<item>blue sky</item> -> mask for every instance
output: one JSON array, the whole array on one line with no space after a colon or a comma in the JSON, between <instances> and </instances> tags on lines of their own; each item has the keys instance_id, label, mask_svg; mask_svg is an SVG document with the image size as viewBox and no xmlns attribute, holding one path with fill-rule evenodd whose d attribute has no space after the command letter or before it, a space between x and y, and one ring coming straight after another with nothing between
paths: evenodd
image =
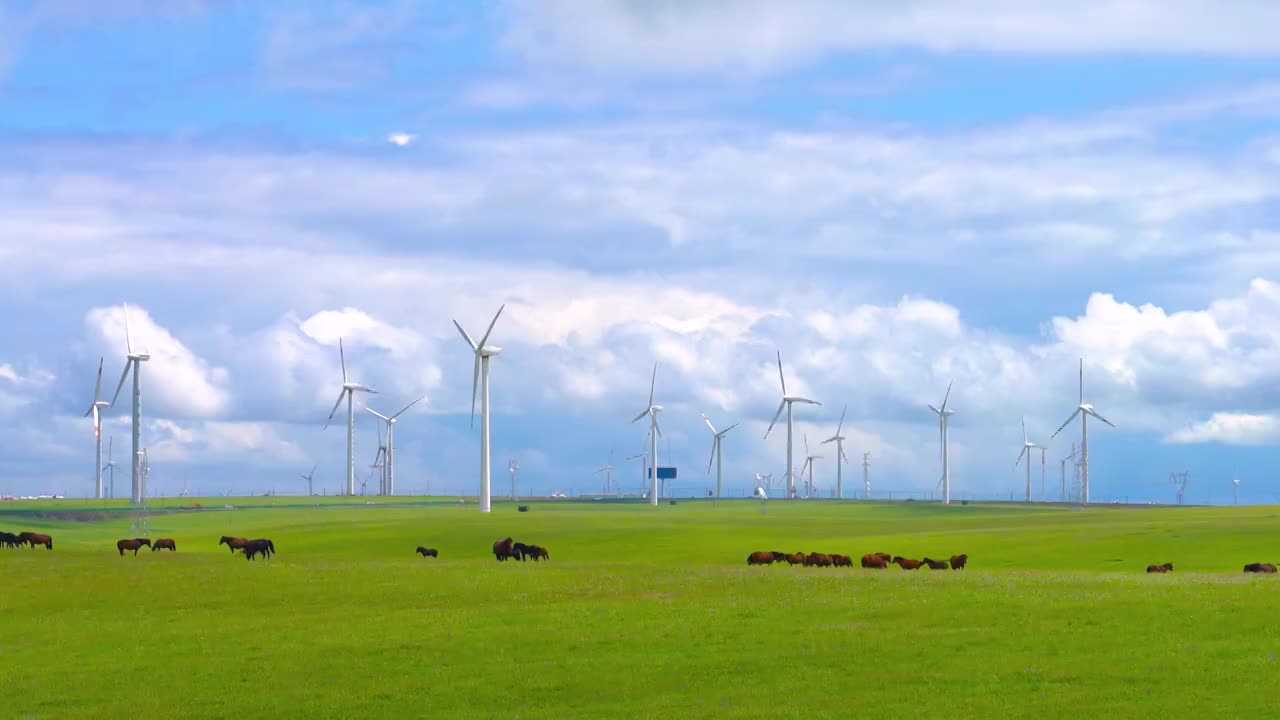
<instances>
[{"instance_id":1,"label":"blue sky","mask_svg":"<svg viewBox=\"0 0 1280 720\"><path fill-rule=\"evenodd\" d=\"M848 480L869 451L876 490L933 491L939 472L936 424L928 410L953 378L952 479L958 496L1006 497L1022 487L1014 467L1024 414L1033 440L1045 441L1074 407L1076 362L1084 356L1087 397L1117 426L1090 433L1094 499L1170 500L1169 472L1191 470L1190 501L1225 502L1237 473L1243 502L1279 502L1280 369L1280 8L1265 2L1016 2L808 3L801 9L768 2L205 3L0 2L0 311L7 320L0 355L0 493L89 492L94 439L87 408L100 355L112 390L124 363L121 302L130 302L133 336L154 355L144 370L144 434L157 491L296 492L314 462L320 487L337 489L346 455L342 428L321 429L340 382L336 341L343 336L353 374L381 391L369 404L383 413L428 394L397 426L399 485L403 491L475 491L479 437L469 426L471 357L449 320L477 330L506 302L493 339L506 349L493 363L495 468L517 457L524 492L594 488L611 452L619 479L638 486L645 429L628 421L643 408L655 359L665 441L684 491L708 487L706 413L718 424L743 423L724 440L726 486L745 492L757 472L783 475L784 434L762 438L779 396L773 353L781 349L791 386L825 403L797 411L797 436L828 438L847 403ZM104 421L120 461L129 436L125 398ZM357 460L367 467L376 450L374 417L364 412L357 427ZM1078 428L1049 443L1050 488ZM830 489L836 468L828 450L815 481Z\"/></svg>"}]
</instances>

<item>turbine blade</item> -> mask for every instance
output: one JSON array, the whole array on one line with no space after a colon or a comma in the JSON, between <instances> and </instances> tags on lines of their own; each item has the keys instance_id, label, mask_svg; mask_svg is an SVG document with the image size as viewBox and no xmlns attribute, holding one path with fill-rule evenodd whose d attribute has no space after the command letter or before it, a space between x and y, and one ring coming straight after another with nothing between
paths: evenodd
<instances>
[{"instance_id":1,"label":"turbine blade","mask_svg":"<svg viewBox=\"0 0 1280 720\"><path fill-rule=\"evenodd\" d=\"M791 399L794 402L799 402L807 404L811 404L820 406L823 404L820 402L815 400L804 398L796 397Z\"/></svg>"},{"instance_id":2,"label":"turbine blade","mask_svg":"<svg viewBox=\"0 0 1280 720\"><path fill-rule=\"evenodd\" d=\"M710 472L715 456L717 448L719 444L719 438L718 436L714 438L708 463L707 470L708 474Z\"/></svg>"},{"instance_id":3,"label":"turbine blade","mask_svg":"<svg viewBox=\"0 0 1280 720\"><path fill-rule=\"evenodd\" d=\"M309 475L313 475L315 471L318 467L318 463L316 463L313 467L313 469Z\"/></svg>"},{"instance_id":4,"label":"turbine blade","mask_svg":"<svg viewBox=\"0 0 1280 720\"><path fill-rule=\"evenodd\" d=\"M1025 424L1025 415L1021 421L1021 425L1024 438L1024 445L1027 443L1028 439Z\"/></svg>"},{"instance_id":5,"label":"turbine blade","mask_svg":"<svg viewBox=\"0 0 1280 720\"><path fill-rule=\"evenodd\" d=\"M845 418L847 411L847 403L842 410L842 414L839 421L836 436L839 436L842 429L843 421Z\"/></svg>"},{"instance_id":6,"label":"turbine blade","mask_svg":"<svg viewBox=\"0 0 1280 720\"><path fill-rule=\"evenodd\" d=\"M637 422L640 419L648 415L650 411L647 409L643 411L634 418L632 422L633 423Z\"/></svg>"},{"instance_id":7,"label":"turbine blade","mask_svg":"<svg viewBox=\"0 0 1280 720\"><path fill-rule=\"evenodd\" d=\"M453 323L469 346L471 347L473 351L478 350L478 346L460 325L455 319Z\"/></svg>"},{"instance_id":8,"label":"turbine blade","mask_svg":"<svg viewBox=\"0 0 1280 720\"><path fill-rule=\"evenodd\" d=\"M343 381L344 385L348 382L347 373L345 366L345 354L343 346L342 338L339 339L340 351L340 360L342 369Z\"/></svg>"},{"instance_id":9,"label":"turbine blade","mask_svg":"<svg viewBox=\"0 0 1280 720\"><path fill-rule=\"evenodd\" d=\"M1017 458L1015 462L1015 468L1017 468L1021 461L1023 455L1027 454L1027 447L1024 445Z\"/></svg>"},{"instance_id":10,"label":"turbine blade","mask_svg":"<svg viewBox=\"0 0 1280 720\"><path fill-rule=\"evenodd\" d=\"M372 414L385 421L389 420L389 418L368 407L364 408Z\"/></svg>"},{"instance_id":11,"label":"turbine blade","mask_svg":"<svg viewBox=\"0 0 1280 720\"><path fill-rule=\"evenodd\" d=\"M95 385L94 404L96 405L100 398L100 392L103 368L103 359L100 355L100 362Z\"/></svg>"},{"instance_id":12,"label":"turbine blade","mask_svg":"<svg viewBox=\"0 0 1280 720\"><path fill-rule=\"evenodd\" d=\"M655 362L652 376L651 381L651 389L649 399L649 405L651 408L654 404L654 401L656 385L656 377L657 363Z\"/></svg>"},{"instance_id":13,"label":"turbine blade","mask_svg":"<svg viewBox=\"0 0 1280 720\"><path fill-rule=\"evenodd\" d=\"M702 414L704 421L713 433L713 435L718 435L716 430L710 421L708 417L704 414Z\"/></svg>"},{"instance_id":14,"label":"turbine blade","mask_svg":"<svg viewBox=\"0 0 1280 720\"><path fill-rule=\"evenodd\" d=\"M481 353L477 350L474 357L473 376L473 389L471 405L471 427L474 427L475 412L475 408L478 389L478 384L480 377Z\"/></svg>"},{"instance_id":15,"label":"turbine blade","mask_svg":"<svg viewBox=\"0 0 1280 720\"><path fill-rule=\"evenodd\" d=\"M129 359L126 363L112 401L113 406L126 380L132 366L133 360Z\"/></svg>"},{"instance_id":16,"label":"turbine blade","mask_svg":"<svg viewBox=\"0 0 1280 720\"><path fill-rule=\"evenodd\" d=\"M946 392L944 396L944 400L941 406L942 411L946 409L947 404L952 387L953 381L949 381L948 387Z\"/></svg>"},{"instance_id":17,"label":"turbine blade","mask_svg":"<svg viewBox=\"0 0 1280 720\"><path fill-rule=\"evenodd\" d=\"M653 426L652 424L653 429L657 432L658 437L661 438L662 434L659 426L657 420L656 416L654 416L653 421ZM656 468L656 460L654 464Z\"/></svg>"},{"instance_id":18,"label":"turbine blade","mask_svg":"<svg viewBox=\"0 0 1280 720\"><path fill-rule=\"evenodd\" d=\"M1081 356L1079 364L1079 392L1080 398L1079 402L1082 406L1084 403L1083 380L1083 359Z\"/></svg>"},{"instance_id":19,"label":"turbine blade","mask_svg":"<svg viewBox=\"0 0 1280 720\"><path fill-rule=\"evenodd\" d=\"M392 420L393 419L404 413L406 411L425 398L425 394L424 394L413 401L391 416Z\"/></svg>"},{"instance_id":20,"label":"turbine blade","mask_svg":"<svg viewBox=\"0 0 1280 720\"><path fill-rule=\"evenodd\" d=\"M129 327L127 307L127 303L123 303L123 313L126 337L127 354L132 354L131 341Z\"/></svg>"},{"instance_id":21,"label":"turbine blade","mask_svg":"<svg viewBox=\"0 0 1280 720\"><path fill-rule=\"evenodd\" d=\"M728 433L731 430L739 425L741 423L734 423L717 434L722 437Z\"/></svg>"},{"instance_id":22,"label":"turbine blade","mask_svg":"<svg viewBox=\"0 0 1280 720\"><path fill-rule=\"evenodd\" d=\"M777 353L777 360L782 390L783 395L786 396L785 376L784 378L782 363L779 350Z\"/></svg>"},{"instance_id":23,"label":"turbine blade","mask_svg":"<svg viewBox=\"0 0 1280 720\"><path fill-rule=\"evenodd\" d=\"M1108 425L1112 427L1117 427L1109 421L1093 410L1089 410L1088 413Z\"/></svg>"},{"instance_id":24,"label":"turbine blade","mask_svg":"<svg viewBox=\"0 0 1280 720\"><path fill-rule=\"evenodd\" d=\"M1077 408L1069 417L1053 434L1050 439L1052 439L1064 429L1068 425L1073 421L1080 412L1080 408Z\"/></svg>"},{"instance_id":25,"label":"turbine blade","mask_svg":"<svg viewBox=\"0 0 1280 720\"><path fill-rule=\"evenodd\" d=\"M786 406L786 402L784 399L780 404L778 410L770 424L764 437L766 440L772 429L781 415Z\"/></svg>"},{"instance_id":26,"label":"turbine blade","mask_svg":"<svg viewBox=\"0 0 1280 720\"><path fill-rule=\"evenodd\" d=\"M505 307L505 302L497 312L487 329L480 342L479 345L482 349L484 347L498 319Z\"/></svg>"},{"instance_id":27,"label":"turbine blade","mask_svg":"<svg viewBox=\"0 0 1280 720\"><path fill-rule=\"evenodd\" d=\"M340 393L334 407L328 417L324 427L327 428L338 409L347 392L347 388L343 388Z\"/></svg>"}]
</instances>

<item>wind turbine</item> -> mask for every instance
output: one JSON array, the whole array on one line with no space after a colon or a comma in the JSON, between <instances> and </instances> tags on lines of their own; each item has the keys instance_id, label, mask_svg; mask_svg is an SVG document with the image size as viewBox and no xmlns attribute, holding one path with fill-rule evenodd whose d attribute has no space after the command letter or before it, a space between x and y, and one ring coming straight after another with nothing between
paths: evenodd
<instances>
[{"instance_id":1,"label":"wind turbine","mask_svg":"<svg viewBox=\"0 0 1280 720\"><path fill-rule=\"evenodd\" d=\"M114 468L115 466L112 458L113 436L109 436L108 463L101 469L109 471L109 496L114 500Z\"/></svg>"},{"instance_id":2,"label":"wind turbine","mask_svg":"<svg viewBox=\"0 0 1280 720\"><path fill-rule=\"evenodd\" d=\"M657 454L657 438L661 436L657 416L664 408L654 403L656 380L657 363L655 362L651 383L651 389L647 408L633 419L633 424L647 415L650 419L650 452L649 456L652 460L652 471L650 481L650 503L653 507L658 505Z\"/></svg>"},{"instance_id":3,"label":"wind turbine","mask_svg":"<svg viewBox=\"0 0 1280 720\"><path fill-rule=\"evenodd\" d=\"M717 431L711 423L708 417L703 413L704 421L707 425L713 434L713 443L708 465L708 474L713 460L716 465L717 478L716 489L716 499L720 498L722 493L722 438L739 423L736 423L726 428L722 431Z\"/></svg>"},{"instance_id":4,"label":"wind turbine","mask_svg":"<svg viewBox=\"0 0 1280 720\"><path fill-rule=\"evenodd\" d=\"M814 460L818 459L822 459L823 456L810 454L806 434L804 441L806 457L806 461L802 467L801 472L801 477L803 477L806 469L808 470L809 474L806 484L806 493L805 497L811 497L814 493L813 475L814 465Z\"/></svg>"},{"instance_id":5,"label":"wind turbine","mask_svg":"<svg viewBox=\"0 0 1280 720\"><path fill-rule=\"evenodd\" d=\"M939 418L942 470L940 483L942 487L942 504L950 504L949 467L949 417L956 412L946 408L953 382L949 382L941 407L928 406Z\"/></svg>"},{"instance_id":6,"label":"wind turbine","mask_svg":"<svg viewBox=\"0 0 1280 720\"><path fill-rule=\"evenodd\" d=\"M491 512L489 385L489 362L491 357L500 353L502 348L488 345L487 341L499 316L505 307L504 303L497 312L478 344L466 333L458 322L454 320L455 326L473 351L474 355L473 385L471 423L474 428L476 395L479 388L481 396L481 446L480 491L479 503L481 512Z\"/></svg>"},{"instance_id":7,"label":"wind turbine","mask_svg":"<svg viewBox=\"0 0 1280 720\"><path fill-rule=\"evenodd\" d=\"M837 497L843 498L842 483L842 463L847 463L848 459L843 449L843 442L847 439L840 434L847 409L847 404L842 412L837 431L834 436L822 442L824 444L836 442L837 446Z\"/></svg>"},{"instance_id":8,"label":"wind turbine","mask_svg":"<svg viewBox=\"0 0 1280 720\"><path fill-rule=\"evenodd\" d=\"M101 356L95 387L93 402L85 413L85 417L92 415L95 438L95 498L103 499L101 442L100 435L100 410L110 406L109 402L99 400L101 386L103 366L103 359Z\"/></svg>"},{"instance_id":9,"label":"wind turbine","mask_svg":"<svg viewBox=\"0 0 1280 720\"><path fill-rule=\"evenodd\" d=\"M353 401L354 393L358 391L376 394L374 390L364 385L349 381L345 365L345 354L341 337L339 341L343 381L343 385L337 400L324 426L326 430L345 397L347 401L347 459L346 478L344 494L350 496L355 496L354 436L354 408Z\"/></svg>"},{"instance_id":10,"label":"wind turbine","mask_svg":"<svg viewBox=\"0 0 1280 720\"><path fill-rule=\"evenodd\" d=\"M126 339L127 359L119 384L110 405L114 404L131 370L133 371L132 435L133 455L132 453L131 502L138 503L143 501L142 474L140 460L142 451L140 443L141 409L141 390L140 383L141 363L150 360L149 353L133 353L128 325L127 302L123 310Z\"/></svg>"},{"instance_id":11,"label":"wind turbine","mask_svg":"<svg viewBox=\"0 0 1280 720\"><path fill-rule=\"evenodd\" d=\"M516 501L516 473L519 468L518 460L512 459L508 462L508 467L511 483L511 497L512 501Z\"/></svg>"},{"instance_id":12,"label":"wind turbine","mask_svg":"<svg viewBox=\"0 0 1280 720\"><path fill-rule=\"evenodd\" d=\"M757 486L765 489L769 492L772 492L772 481L773 477L772 473L766 474L756 473L756 478Z\"/></svg>"},{"instance_id":13,"label":"wind turbine","mask_svg":"<svg viewBox=\"0 0 1280 720\"><path fill-rule=\"evenodd\" d=\"M648 461L648 455L647 451L642 451L641 453L627 457L626 460L640 459L642 468L642 483L641 488L643 493L644 486L648 479L647 475Z\"/></svg>"},{"instance_id":14,"label":"wind turbine","mask_svg":"<svg viewBox=\"0 0 1280 720\"><path fill-rule=\"evenodd\" d=\"M313 490L313 476L315 471L318 467L318 463L316 463L308 474L302 475L300 477L308 482L308 496L314 495Z\"/></svg>"},{"instance_id":15,"label":"wind turbine","mask_svg":"<svg viewBox=\"0 0 1280 720\"><path fill-rule=\"evenodd\" d=\"M1051 439L1063 430L1078 414L1081 418L1082 432L1082 439L1080 449L1081 456L1082 492L1082 504L1089 504L1088 446L1087 418L1091 415L1106 424L1114 428L1115 426L1095 411L1092 404L1085 403L1083 388L1083 358L1081 358L1079 368L1079 404L1074 412L1054 433Z\"/></svg>"},{"instance_id":16,"label":"wind turbine","mask_svg":"<svg viewBox=\"0 0 1280 720\"><path fill-rule=\"evenodd\" d=\"M593 474L606 473L604 492L605 494L609 493L612 486L612 472L613 468L612 461L612 451L611 449L609 463L597 469Z\"/></svg>"},{"instance_id":17,"label":"wind turbine","mask_svg":"<svg viewBox=\"0 0 1280 720\"><path fill-rule=\"evenodd\" d=\"M386 452L383 484L380 490L380 494L389 496L395 494L395 453L393 433L398 417L423 399L426 395L422 395L395 413L390 416L385 416L375 411L371 408L365 407L368 411L382 420L386 425Z\"/></svg>"},{"instance_id":18,"label":"wind turbine","mask_svg":"<svg viewBox=\"0 0 1280 720\"><path fill-rule=\"evenodd\" d=\"M793 470L793 404L797 402L821 406L820 402L802 397L787 395L780 352L778 350L777 359L782 390L782 398L777 412L766 432L765 439L769 436L770 432L785 408L787 415L787 449L786 480L790 497L795 497L795 480Z\"/></svg>"},{"instance_id":19,"label":"wind turbine","mask_svg":"<svg viewBox=\"0 0 1280 720\"><path fill-rule=\"evenodd\" d=\"M870 499L871 489L871 483L869 478L870 456L870 452L864 452L864 456L862 465L864 472L864 499Z\"/></svg>"},{"instance_id":20,"label":"wind turbine","mask_svg":"<svg viewBox=\"0 0 1280 720\"><path fill-rule=\"evenodd\" d=\"M1026 459L1026 479L1025 502L1031 502L1031 477L1032 449L1040 447L1037 444L1029 440L1026 432L1025 421L1025 417L1022 420L1022 426L1024 441L1018 457L1015 463L1015 470L1025 454Z\"/></svg>"},{"instance_id":21,"label":"wind turbine","mask_svg":"<svg viewBox=\"0 0 1280 720\"><path fill-rule=\"evenodd\" d=\"M1232 482L1233 486L1233 496L1234 504L1239 505L1238 496L1240 481L1238 478L1233 478Z\"/></svg>"}]
</instances>

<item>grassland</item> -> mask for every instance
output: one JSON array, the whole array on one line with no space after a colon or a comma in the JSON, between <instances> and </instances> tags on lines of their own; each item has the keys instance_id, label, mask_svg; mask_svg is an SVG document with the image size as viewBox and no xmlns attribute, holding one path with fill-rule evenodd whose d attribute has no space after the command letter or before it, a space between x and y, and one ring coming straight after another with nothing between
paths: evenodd
<instances>
[{"instance_id":1,"label":"grassland","mask_svg":"<svg viewBox=\"0 0 1280 720\"><path fill-rule=\"evenodd\" d=\"M1244 562L1280 560L1280 508L1095 509L907 504L702 502L659 506L545 503L524 514L502 504L488 517L457 503L288 507L219 498L199 502L242 508L153 515L153 537L174 537L180 551L117 557L113 541L129 535L127 515L80 523L0 513L0 528L53 533L56 549L0 551L0 716L19 718L319 718L323 717L644 718L1224 717L1270 716L1280 665L1280 578L1244 576ZM745 555L756 549L943 556L967 551L972 567L964 572L917 572L745 566ZM551 563L495 563L488 547L506 534L550 548ZM272 537L280 555L250 563L215 544L220 534ZM1146 564L1174 561L1173 576L1147 576ZM7 504L0 509L64 510L81 501L69 505ZM418 543L440 549L439 560L412 555Z\"/></svg>"}]
</instances>

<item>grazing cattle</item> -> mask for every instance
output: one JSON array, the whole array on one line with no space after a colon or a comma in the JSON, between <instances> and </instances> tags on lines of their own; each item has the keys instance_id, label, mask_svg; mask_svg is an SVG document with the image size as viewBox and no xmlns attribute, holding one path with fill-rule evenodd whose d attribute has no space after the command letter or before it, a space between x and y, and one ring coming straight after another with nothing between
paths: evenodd
<instances>
[{"instance_id":1,"label":"grazing cattle","mask_svg":"<svg viewBox=\"0 0 1280 720\"><path fill-rule=\"evenodd\" d=\"M151 546L151 541L146 538L135 538L131 539L122 539L117 542L117 547L120 555L122 558L126 550L132 550L136 557L139 549L144 546Z\"/></svg>"},{"instance_id":2,"label":"grazing cattle","mask_svg":"<svg viewBox=\"0 0 1280 720\"><path fill-rule=\"evenodd\" d=\"M528 560L527 559L530 554L532 546L519 542L515 542L511 545L510 556L514 559L522 561Z\"/></svg>"},{"instance_id":3,"label":"grazing cattle","mask_svg":"<svg viewBox=\"0 0 1280 720\"><path fill-rule=\"evenodd\" d=\"M954 570L962 570L965 568L967 561L967 554L951 555L950 562L951 568Z\"/></svg>"},{"instance_id":4,"label":"grazing cattle","mask_svg":"<svg viewBox=\"0 0 1280 720\"><path fill-rule=\"evenodd\" d=\"M834 554L829 557L831 557L832 564L836 567L853 567L852 559L848 556Z\"/></svg>"},{"instance_id":5,"label":"grazing cattle","mask_svg":"<svg viewBox=\"0 0 1280 720\"><path fill-rule=\"evenodd\" d=\"M549 554L546 548L534 545L527 546L528 550L528 555L532 557L536 561L543 559L549 560Z\"/></svg>"},{"instance_id":6,"label":"grazing cattle","mask_svg":"<svg viewBox=\"0 0 1280 720\"><path fill-rule=\"evenodd\" d=\"M789 564L792 565L804 564L807 557L805 553L801 552L798 552L787 555L786 559Z\"/></svg>"},{"instance_id":7,"label":"grazing cattle","mask_svg":"<svg viewBox=\"0 0 1280 720\"><path fill-rule=\"evenodd\" d=\"M779 563L779 564L787 560L788 554L783 552L775 551L771 551L773 558L774 562Z\"/></svg>"},{"instance_id":8,"label":"grazing cattle","mask_svg":"<svg viewBox=\"0 0 1280 720\"><path fill-rule=\"evenodd\" d=\"M1277 573L1277 568L1275 564L1267 563L1251 563L1244 566L1244 572L1249 573Z\"/></svg>"},{"instance_id":9,"label":"grazing cattle","mask_svg":"<svg viewBox=\"0 0 1280 720\"><path fill-rule=\"evenodd\" d=\"M944 570L948 569L948 565L947 561L939 560L934 560L926 557L921 561L933 570Z\"/></svg>"},{"instance_id":10,"label":"grazing cattle","mask_svg":"<svg viewBox=\"0 0 1280 720\"><path fill-rule=\"evenodd\" d=\"M222 536L219 541L219 544L226 544L233 555L238 550L244 549L245 544L249 542L248 539L240 537Z\"/></svg>"},{"instance_id":11,"label":"grazing cattle","mask_svg":"<svg viewBox=\"0 0 1280 720\"><path fill-rule=\"evenodd\" d=\"M39 545L44 545L48 551L52 549L52 540L50 535L30 532L22 532L17 535L19 544L26 543L33 549Z\"/></svg>"},{"instance_id":12,"label":"grazing cattle","mask_svg":"<svg viewBox=\"0 0 1280 720\"><path fill-rule=\"evenodd\" d=\"M883 560L887 564L892 564L892 555L888 553L882 552L878 552L873 554L875 555Z\"/></svg>"},{"instance_id":13,"label":"grazing cattle","mask_svg":"<svg viewBox=\"0 0 1280 720\"><path fill-rule=\"evenodd\" d=\"M170 538L161 538L154 541L152 545L152 552L163 549L168 549L176 552L176 545L174 540Z\"/></svg>"},{"instance_id":14,"label":"grazing cattle","mask_svg":"<svg viewBox=\"0 0 1280 720\"><path fill-rule=\"evenodd\" d=\"M820 567L829 567L832 563L831 558L828 554L815 552L809 554L805 561L805 565Z\"/></svg>"},{"instance_id":15,"label":"grazing cattle","mask_svg":"<svg viewBox=\"0 0 1280 720\"><path fill-rule=\"evenodd\" d=\"M1165 573L1173 571L1173 563L1165 563L1158 565L1148 565L1146 571L1148 573Z\"/></svg>"},{"instance_id":16,"label":"grazing cattle","mask_svg":"<svg viewBox=\"0 0 1280 720\"><path fill-rule=\"evenodd\" d=\"M892 563L897 564L904 570L916 570L923 564L922 561L908 558L904 558L900 556L896 556L892 559Z\"/></svg>"},{"instance_id":17,"label":"grazing cattle","mask_svg":"<svg viewBox=\"0 0 1280 720\"><path fill-rule=\"evenodd\" d=\"M436 549L419 546L417 547L416 552L424 557L438 557L438 553Z\"/></svg>"},{"instance_id":18,"label":"grazing cattle","mask_svg":"<svg viewBox=\"0 0 1280 720\"><path fill-rule=\"evenodd\" d=\"M0 531L0 543L9 548L17 548L20 544L17 534Z\"/></svg>"},{"instance_id":19,"label":"grazing cattle","mask_svg":"<svg viewBox=\"0 0 1280 720\"><path fill-rule=\"evenodd\" d=\"M497 561L504 561L511 557L518 557L512 554L512 547L513 543L512 538L508 537L493 544L493 553Z\"/></svg>"},{"instance_id":20,"label":"grazing cattle","mask_svg":"<svg viewBox=\"0 0 1280 720\"><path fill-rule=\"evenodd\" d=\"M272 541L264 538L251 540L245 543L243 550L247 560L253 560L255 555L260 554L268 560L275 551Z\"/></svg>"},{"instance_id":21,"label":"grazing cattle","mask_svg":"<svg viewBox=\"0 0 1280 720\"><path fill-rule=\"evenodd\" d=\"M757 551L751 553L747 559L747 565L770 565L775 561L775 557L774 553L766 551Z\"/></svg>"},{"instance_id":22,"label":"grazing cattle","mask_svg":"<svg viewBox=\"0 0 1280 720\"><path fill-rule=\"evenodd\" d=\"M875 569L885 569L887 566L886 560L878 553L876 554L870 554L862 556L861 561L862 568Z\"/></svg>"}]
</instances>

